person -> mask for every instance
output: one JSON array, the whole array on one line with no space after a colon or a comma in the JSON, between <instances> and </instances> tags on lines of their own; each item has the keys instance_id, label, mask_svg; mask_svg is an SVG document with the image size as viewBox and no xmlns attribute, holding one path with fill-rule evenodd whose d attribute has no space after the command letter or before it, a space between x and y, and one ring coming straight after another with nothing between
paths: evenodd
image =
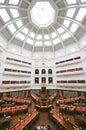
<instances>
[{"instance_id":1,"label":"person","mask_svg":"<svg viewBox=\"0 0 86 130\"><path fill-rule=\"evenodd\" d=\"M6 117L6 114L4 112L4 117Z\"/></svg>"},{"instance_id":2,"label":"person","mask_svg":"<svg viewBox=\"0 0 86 130\"><path fill-rule=\"evenodd\" d=\"M47 130L51 130L50 126L48 124L47 126Z\"/></svg>"},{"instance_id":3,"label":"person","mask_svg":"<svg viewBox=\"0 0 86 130\"><path fill-rule=\"evenodd\" d=\"M36 130L41 130L40 125L39 127L38 125Z\"/></svg>"},{"instance_id":4,"label":"person","mask_svg":"<svg viewBox=\"0 0 86 130\"><path fill-rule=\"evenodd\" d=\"M13 109L11 112L11 116L14 116L15 115L15 111Z\"/></svg>"},{"instance_id":5,"label":"person","mask_svg":"<svg viewBox=\"0 0 86 130\"><path fill-rule=\"evenodd\" d=\"M79 127L78 130L82 130L82 127Z\"/></svg>"},{"instance_id":6,"label":"person","mask_svg":"<svg viewBox=\"0 0 86 130\"><path fill-rule=\"evenodd\" d=\"M9 128L6 128L6 130L9 130Z\"/></svg>"},{"instance_id":7,"label":"person","mask_svg":"<svg viewBox=\"0 0 86 130\"><path fill-rule=\"evenodd\" d=\"M46 130L46 126L44 124L41 126L41 130Z\"/></svg>"}]
</instances>

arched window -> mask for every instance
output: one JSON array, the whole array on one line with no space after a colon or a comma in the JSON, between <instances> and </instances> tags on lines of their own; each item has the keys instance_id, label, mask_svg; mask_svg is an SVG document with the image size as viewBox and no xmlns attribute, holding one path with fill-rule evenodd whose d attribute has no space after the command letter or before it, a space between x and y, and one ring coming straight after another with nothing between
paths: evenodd
<instances>
[{"instance_id":1,"label":"arched window","mask_svg":"<svg viewBox=\"0 0 86 130\"><path fill-rule=\"evenodd\" d=\"M53 83L53 78L51 77L48 78L48 82L49 84Z\"/></svg>"},{"instance_id":2,"label":"arched window","mask_svg":"<svg viewBox=\"0 0 86 130\"><path fill-rule=\"evenodd\" d=\"M39 84L39 78L37 76L35 79L35 84Z\"/></svg>"},{"instance_id":3,"label":"arched window","mask_svg":"<svg viewBox=\"0 0 86 130\"><path fill-rule=\"evenodd\" d=\"M46 70L44 69L42 69L42 74L46 74Z\"/></svg>"},{"instance_id":4,"label":"arched window","mask_svg":"<svg viewBox=\"0 0 86 130\"><path fill-rule=\"evenodd\" d=\"M35 71L35 74L39 74L39 70L37 68Z\"/></svg>"},{"instance_id":5,"label":"arched window","mask_svg":"<svg viewBox=\"0 0 86 130\"><path fill-rule=\"evenodd\" d=\"M46 77L42 77L41 81L42 83L46 83Z\"/></svg>"},{"instance_id":6,"label":"arched window","mask_svg":"<svg viewBox=\"0 0 86 130\"><path fill-rule=\"evenodd\" d=\"M52 69L49 69L48 72L48 74L52 74Z\"/></svg>"}]
</instances>

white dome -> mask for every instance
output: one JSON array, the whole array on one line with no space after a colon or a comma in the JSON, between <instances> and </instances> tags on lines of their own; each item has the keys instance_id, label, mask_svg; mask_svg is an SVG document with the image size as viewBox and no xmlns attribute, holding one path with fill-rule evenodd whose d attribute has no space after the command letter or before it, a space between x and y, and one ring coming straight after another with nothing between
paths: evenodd
<instances>
[{"instance_id":1,"label":"white dome","mask_svg":"<svg viewBox=\"0 0 86 130\"><path fill-rule=\"evenodd\" d=\"M63 50L65 53L67 48L72 45L77 45L77 48L80 49L80 42L81 36L83 36L86 31L86 0L47 0L43 1L37 0L7 0L9 1L4 0L0 0L0 31L7 41L7 46L8 50L13 44L14 53L16 49L15 46L19 47L21 51L25 50L34 54L38 52L45 53L43 52L48 52L54 54L60 50ZM75 48L71 48L71 52L72 51L78 50ZM60 55L59 52L58 55Z\"/></svg>"}]
</instances>

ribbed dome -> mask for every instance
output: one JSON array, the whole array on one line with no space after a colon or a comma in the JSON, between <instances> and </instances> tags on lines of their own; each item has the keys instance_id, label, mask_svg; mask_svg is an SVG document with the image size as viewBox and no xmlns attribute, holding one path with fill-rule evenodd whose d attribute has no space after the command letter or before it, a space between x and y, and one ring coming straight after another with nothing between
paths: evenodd
<instances>
[{"instance_id":1,"label":"ribbed dome","mask_svg":"<svg viewBox=\"0 0 86 130\"><path fill-rule=\"evenodd\" d=\"M51 52L56 53L54 52L61 50L59 49L64 49L64 51L65 51L67 47L73 44L73 43L77 45L78 49L80 48L80 44L79 41L86 31L86 0L47 0L43 1L37 0L0 0L0 31L5 37L8 43L8 49L10 45L16 45L21 48L21 51L25 50L25 49L30 52ZM71 48L73 52L73 50L75 48Z\"/></svg>"}]
</instances>

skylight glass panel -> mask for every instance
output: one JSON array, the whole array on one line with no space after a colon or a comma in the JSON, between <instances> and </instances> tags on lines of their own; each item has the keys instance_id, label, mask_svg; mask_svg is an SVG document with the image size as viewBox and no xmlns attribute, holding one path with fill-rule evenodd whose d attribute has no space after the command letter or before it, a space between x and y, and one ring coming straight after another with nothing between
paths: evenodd
<instances>
[{"instance_id":1,"label":"skylight glass panel","mask_svg":"<svg viewBox=\"0 0 86 130\"><path fill-rule=\"evenodd\" d=\"M78 13L76 17L76 20L81 21L82 21L86 14L86 8L80 8Z\"/></svg>"},{"instance_id":2,"label":"skylight glass panel","mask_svg":"<svg viewBox=\"0 0 86 130\"><path fill-rule=\"evenodd\" d=\"M86 3L86 0L81 0L81 3Z\"/></svg>"},{"instance_id":3,"label":"skylight glass panel","mask_svg":"<svg viewBox=\"0 0 86 130\"><path fill-rule=\"evenodd\" d=\"M32 38L36 37L35 36L35 33L31 32L29 36Z\"/></svg>"},{"instance_id":4,"label":"skylight glass panel","mask_svg":"<svg viewBox=\"0 0 86 130\"><path fill-rule=\"evenodd\" d=\"M28 37L27 42L28 44L33 45L33 40L29 38Z\"/></svg>"},{"instance_id":5,"label":"skylight glass panel","mask_svg":"<svg viewBox=\"0 0 86 130\"><path fill-rule=\"evenodd\" d=\"M78 2L75 0L66 0L69 5L72 4L76 4Z\"/></svg>"},{"instance_id":6,"label":"skylight glass panel","mask_svg":"<svg viewBox=\"0 0 86 130\"><path fill-rule=\"evenodd\" d=\"M23 28L22 31L25 35L26 34L30 31L26 28Z\"/></svg>"},{"instance_id":7,"label":"skylight glass panel","mask_svg":"<svg viewBox=\"0 0 86 130\"><path fill-rule=\"evenodd\" d=\"M9 0L9 4L17 5L18 4L20 0Z\"/></svg>"},{"instance_id":8,"label":"skylight glass panel","mask_svg":"<svg viewBox=\"0 0 86 130\"><path fill-rule=\"evenodd\" d=\"M44 1L38 2L40 1L36 2L36 3L33 7L30 12L31 14L32 22L36 24L37 26L42 27L47 27L48 26L54 21L55 11L49 2L46 1L42 2Z\"/></svg>"},{"instance_id":9,"label":"skylight glass panel","mask_svg":"<svg viewBox=\"0 0 86 130\"><path fill-rule=\"evenodd\" d=\"M72 18L75 12L76 8L70 8L72 9L68 9L66 16L67 16Z\"/></svg>"},{"instance_id":10,"label":"skylight glass panel","mask_svg":"<svg viewBox=\"0 0 86 130\"><path fill-rule=\"evenodd\" d=\"M45 41L44 44L46 46L51 46L51 42L49 41Z\"/></svg>"},{"instance_id":11,"label":"skylight glass panel","mask_svg":"<svg viewBox=\"0 0 86 130\"><path fill-rule=\"evenodd\" d=\"M48 34L45 34L44 37L45 40L49 40L50 38Z\"/></svg>"},{"instance_id":12,"label":"skylight glass panel","mask_svg":"<svg viewBox=\"0 0 86 130\"><path fill-rule=\"evenodd\" d=\"M70 21L68 20L64 20L64 21L63 25L68 28L70 23Z\"/></svg>"},{"instance_id":13,"label":"skylight glass panel","mask_svg":"<svg viewBox=\"0 0 86 130\"><path fill-rule=\"evenodd\" d=\"M37 36L37 40L41 40L42 39L42 35L38 34Z\"/></svg>"},{"instance_id":14,"label":"skylight glass panel","mask_svg":"<svg viewBox=\"0 0 86 130\"><path fill-rule=\"evenodd\" d=\"M52 38L54 38L58 35L54 32L52 33L51 34Z\"/></svg>"},{"instance_id":15,"label":"skylight glass panel","mask_svg":"<svg viewBox=\"0 0 86 130\"><path fill-rule=\"evenodd\" d=\"M57 30L59 33L60 34L62 34L65 30L61 27Z\"/></svg>"},{"instance_id":16,"label":"skylight glass panel","mask_svg":"<svg viewBox=\"0 0 86 130\"><path fill-rule=\"evenodd\" d=\"M68 33L66 33L61 36L62 38L62 40L66 40L68 38L72 36Z\"/></svg>"},{"instance_id":17,"label":"skylight glass panel","mask_svg":"<svg viewBox=\"0 0 86 130\"><path fill-rule=\"evenodd\" d=\"M19 13L17 9L10 9L11 15L12 13L13 18L19 17Z\"/></svg>"},{"instance_id":18,"label":"skylight glass panel","mask_svg":"<svg viewBox=\"0 0 86 130\"><path fill-rule=\"evenodd\" d=\"M17 21L16 20L17 27L20 28L23 24L21 20Z\"/></svg>"},{"instance_id":19,"label":"skylight glass panel","mask_svg":"<svg viewBox=\"0 0 86 130\"><path fill-rule=\"evenodd\" d=\"M14 24L10 24L9 26L8 24L8 27L12 34L16 32L16 28L15 28Z\"/></svg>"},{"instance_id":20,"label":"skylight glass panel","mask_svg":"<svg viewBox=\"0 0 86 130\"><path fill-rule=\"evenodd\" d=\"M55 45L59 43L60 42L59 38L57 38L53 40L53 44Z\"/></svg>"},{"instance_id":21,"label":"skylight glass panel","mask_svg":"<svg viewBox=\"0 0 86 130\"><path fill-rule=\"evenodd\" d=\"M42 41L36 41L35 46L42 46Z\"/></svg>"},{"instance_id":22,"label":"skylight glass panel","mask_svg":"<svg viewBox=\"0 0 86 130\"><path fill-rule=\"evenodd\" d=\"M0 9L0 14L1 18L5 21L3 22L6 22L10 20L10 18L6 10L7 9Z\"/></svg>"},{"instance_id":23,"label":"skylight glass panel","mask_svg":"<svg viewBox=\"0 0 86 130\"><path fill-rule=\"evenodd\" d=\"M24 40L25 39L25 35L24 35L20 33L19 33L15 36L21 40Z\"/></svg>"},{"instance_id":24,"label":"skylight glass panel","mask_svg":"<svg viewBox=\"0 0 86 130\"><path fill-rule=\"evenodd\" d=\"M71 32L74 33L75 33L79 26L80 25L78 25L75 23L73 23L70 29Z\"/></svg>"},{"instance_id":25,"label":"skylight glass panel","mask_svg":"<svg viewBox=\"0 0 86 130\"><path fill-rule=\"evenodd\" d=\"M6 1L4 0L0 0L0 3L4 3Z\"/></svg>"}]
</instances>

